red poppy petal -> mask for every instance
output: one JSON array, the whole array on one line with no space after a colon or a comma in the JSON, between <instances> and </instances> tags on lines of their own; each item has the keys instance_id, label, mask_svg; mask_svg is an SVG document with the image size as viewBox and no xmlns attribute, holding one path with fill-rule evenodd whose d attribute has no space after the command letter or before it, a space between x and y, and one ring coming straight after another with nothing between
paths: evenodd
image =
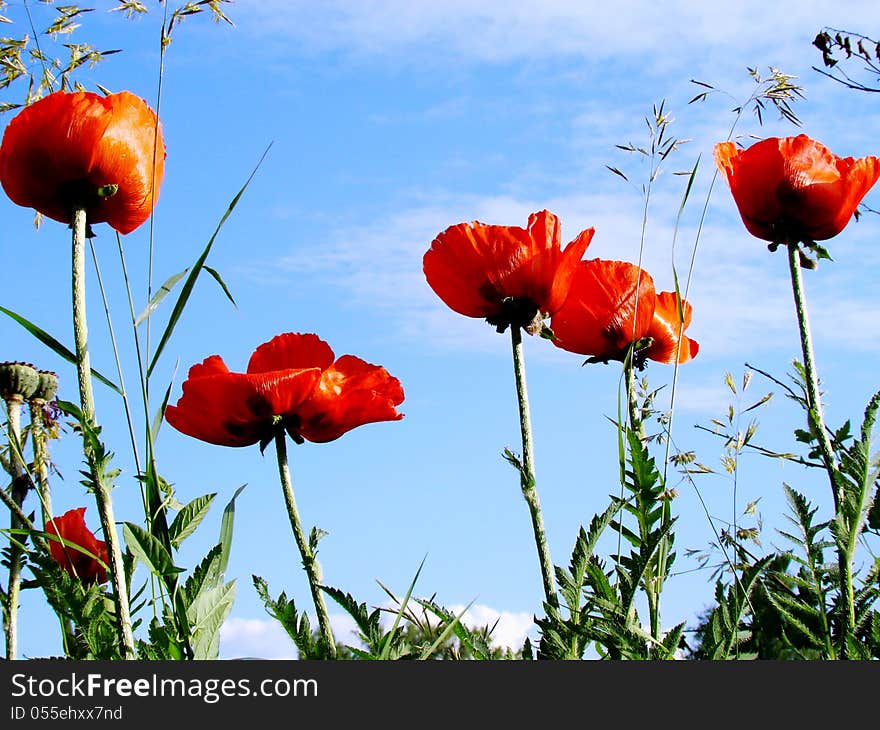
<instances>
[{"instance_id":1,"label":"red poppy petal","mask_svg":"<svg viewBox=\"0 0 880 730\"><path fill-rule=\"evenodd\" d=\"M569 294L574 276L583 257L595 233L595 229L591 227L581 232L573 241L568 244L562 253L556 268L551 294L543 310L544 314L552 315L561 308Z\"/></svg>"},{"instance_id":2,"label":"red poppy petal","mask_svg":"<svg viewBox=\"0 0 880 730\"><path fill-rule=\"evenodd\" d=\"M679 363L685 363L695 357L699 349L698 343L683 334L691 322L693 307L688 301L682 300L682 313L680 318L675 292L661 292L657 294L653 321L647 335L653 338L653 342L646 352L646 357L659 362L670 364L675 362L677 349Z\"/></svg>"},{"instance_id":3,"label":"red poppy petal","mask_svg":"<svg viewBox=\"0 0 880 730\"><path fill-rule=\"evenodd\" d=\"M344 355L322 374L320 381L311 397L300 409L301 423L300 434L306 439L313 442L326 442L334 440L350 430L364 424L383 421L399 420L404 416L395 409L404 401L404 392L399 380L388 373L383 367L371 364L351 355Z\"/></svg>"},{"instance_id":4,"label":"red poppy petal","mask_svg":"<svg viewBox=\"0 0 880 730\"><path fill-rule=\"evenodd\" d=\"M527 299L536 305L540 312L549 311L554 280L561 257L561 229L558 217L548 211L544 210L530 215L526 230L515 227L486 227L487 238L485 245L489 248L494 265L488 272L489 291L497 292L502 298L509 297ZM497 228L507 228L507 235L498 235Z\"/></svg>"},{"instance_id":5,"label":"red poppy petal","mask_svg":"<svg viewBox=\"0 0 880 730\"><path fill-rule=\"evenodd\" d=\"M265 412L269 416L291 417L298 415L300 407L312 394L319 382L323 371L319 367L297 370L285 370L261 373L250 373L245 376L253 392L250 406L255 413L261 414Z\"/></svg>"},{"instance_id":6,"label":"red poppy petal","mask_svg":"<svg viewBox=\"0 0 880 730\"><path fill-rule=\"evenodd\" d=\"M593 259L580 263L574 275L569 295L561 309L551 318L551 327L556 337L554 344L569 351L605 359L620 358L631 342L645 336L652 321L656 295L653 280L647 272L627 262Z\"/></svg>"},{"instance_id":7,"label":"red poppy petal","mask_svg":"<svg viewBox=\"0 0 880 730\"><path fill-rule=\"evenodd\" d=\"M724 142L716 145L714 149L716 164L726 175L733 197L745 226L751 234L764 240L773 241L779 236L776 225L783 216L777 192L786 177L785 162L779 150L779 138L769 138L756 143L746 150L741 150L732 142Z\"/></svg>"},{"instance_id":8,"label":"red poppy petal","mask_svg":"<svg viewBox=\"0 0 880 730\"><path fill-rule=\"evenodd\" d=\"M840 233L850 220L858 205L880 176L880 159L873 157L855 158L839 158L822 144L802 134L795 137L765 139L741 151L730 141L714 146L717 166L726 174L733 196L746 227L752 234L762 239L777 242L826 240Z\"/></svg>"},{"instance_id":9,"label":"red poppy petal","mask_svg":"<svg viewBox=\"0 0 880 730\"><path fill-rule=\"evenodd\" d=\"M332 364L335 356L329 345L314 334L285 333L277 336L257 348L250 359L247 368L247 373L259 373L291 369L319 368L323 370Z\"/></svg>"},{"instance_id":10,"label":"red poppy petal","mask_svg":"<svg viewBox=\"0 0 880 730\"><path fill-rule=\"evenodd\" d=\"M423 258L423 271L429 285L445 304L460 314L472 317L486 317L498 312L504 295L491 284L491 277L498 264L486 256L491 250L487 251L487 229L491 228L496 242L510 234L501 226L491 227L475 222L471 224L461 223L448 228L437 236Z\"/></svg>"},{"instance_id":11,"label":"red poppy petal","mask_svg":"<svg viewBox=\"0 0 880 730\"><path fill-rule=\"evenodd\" d=\"M189 379L183 384L183 394L176 406L168 405L164 418L178 431L212 444L235 447L252 445L273 432L275 417L294 417L298 408L312 392L321 374L320 368L289 370L254 374L226 373Z\"/></svg>"},{"instance_id":12,"label":"red poppy petal","mask_svg":"<svg viewBox=\"0 0 880 730\"><path fill-rule=\"evenodd\" d=\"M155 114L145 101L127 91L105 97L109 122L98 146L88 180L97 187L113 184L120 186L116 194L102 199L89 211L90 222L105 221L122 234L128 234L146 221L154 207L163 177L166 153L159 122Z\"/></svg>"},{"instance_id":13,"label":"red poppy petal","mask_svg":"<svg viewBox=\"0 0 880 730\"><path fill-rule=\"evenodd\" d=\"M142 99L126 91L105 97L89 92L56 92L24 108L8 125L0 149L0 181L13 203L34 209L55 220L69 222L74 188L85 186L88 219L90 223L106 222L122 234L131 232L148 218L153 208L164 171L165 149L156 115ZM115 195L97 198L97 188L109 185L118 186Z\"/></svg>"},{"instance_id":14,"label":"red poppy petal","mask_svg":"<svg viewBox=\"0 0 880 730\"><path fill-rule=\"evenodd\" d=\"M243 373L226 373L184 381L182 395L177 404L166 406L165 418L172 427L187 435L212 444L236 447L251 445L258 442L271 428L271 414L263 401L254 397L254 388ZM258 415L254 411L254 406L262 412Z\"/></svg>"},{"instance_id":15,"label":"red poppy petal","mask_svg":"<svg viewBox=\"0 0 880 730\"><path fill-rule=\"evenodd\" d=\"M6 193L15 204L35 209L54 220L69 222L70 212L59 189L62 184L84 179L91 168L95 150L110 120L106 115L97 95L81 92L74 94L56 92L26 107L7 124L0 150L0 180Z\"/></svg>"},{"instance_id":16,"label":"red poppy petal","mask_svg":"<svg viewBox=\"0 0 880 730\"><path fill-rule=\"evenodd\" d=\"M224 374L230 372L221 357L213 354L200 363L194 365L189 369L187 379L190 380L201 377Z\"/></svg>"},{"instance_id":17,"label":"red poppy petal","mask_svg":"<svg viewBox=\"0 0 880 730\"><path fill-rule=\"evenodd\" d=\"M108 579L106 570L107 558L106 543L96 539L93 533L86 527L84 516L86 507L71 510L60 516L50 519L45 526L45 533L65 540L67 544L54 539L47 540L52 558L68 573L77 577L84 582L104 582Z\"/></svg>"}]
</instances>

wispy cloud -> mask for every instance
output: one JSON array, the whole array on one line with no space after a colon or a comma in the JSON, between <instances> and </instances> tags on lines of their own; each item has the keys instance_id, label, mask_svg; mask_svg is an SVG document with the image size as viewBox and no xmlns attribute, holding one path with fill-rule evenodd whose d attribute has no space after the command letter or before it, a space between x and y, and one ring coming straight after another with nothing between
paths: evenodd
<instances>
[{"instance_id":1,"label":"wispy cloud","mask_svg":"<svg viewBox=\"0 0 880 730\"><path fill-rule=\"evenodd\" d=\"M486 337L483 329L447 309L429 288L422 273L422 257L435 236L450 224L468 220L524 226L529 213L546 207L561 216L564 240L572 238L583 228L593 224L598 231L586 256L638 261L641 223L638 207L618 196L577 194L538 202L506 196L434 196L438 203L397 211L369 226L339 228L331 232L319 250L293 251L272 262L254 261L252 275L265 280L265 271L270 270L278 280L303 274L346 293L348 305L377 312L390 323L398 336L432 343L434 347L482 351L495 348L497 338ZM787 267L783 253L769 254L764 243L747 235L738 219L703 228L688 298L696 308L690 334L701 343L701 359L724 358L756 348L793 350L797 345ZM820 286L821 276L832 273L823 269L808 281L816 337L822 341L856 352L877 352L880 341L866 335L880 316L880 308L857 267L823 264L834 269L835 289ZM675 221L654 217L642 261L660 290L673 288L670 247ZM680 228L680 258L676 263L683 291L696 230L692 225ZM850 293L843 297L836 293L841 287Z\"/></svg>"},{"instance_id":2,"label":"wispy cloud","mask_svg":"<svg viewBox=\"0 0 880 730\"><path fill-rule=\"evenodd\" d=\"M652 58L650 72L668 64L690 64L711 48L715 57L749 49L784 52L786 44L808 42L824 23L862 27L875 7L871 2L834 3L825 1L809 3L786 1L770 4L756 0L747 0L722 6L680 0L658 3L647 0L628 0L613 4L580 3L567 0L488 0L478 3L462 0L433 3L402 0L376 0L367 4L338 0L316 3L303 0L238 0L242 10L236 20L241 27L291 40L317 51L342 51L359 55L424 57L454 57L483 62L502 62L521 58L586 57L597 60L611 59L619 63L629 59ZM755 32L773 25L772 33Z\"/></svg>"}]
</instances>

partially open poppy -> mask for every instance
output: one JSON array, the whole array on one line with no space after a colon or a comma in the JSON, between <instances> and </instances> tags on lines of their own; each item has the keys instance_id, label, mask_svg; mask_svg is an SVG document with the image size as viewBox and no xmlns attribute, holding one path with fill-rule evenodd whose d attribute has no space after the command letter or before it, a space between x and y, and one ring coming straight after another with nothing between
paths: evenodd
<instances>
[{"instance_id":1,"label":"partially open poppy","mask_svg":"<svg viewBox=\"0 0 880 730\"><path fill-rule=\"evenodd\" d=\"M715 144L714 153L717 166L725 175L745 226L751 234L761 239L782 244L826 240L840 233L850 220L859 204L880 176L880 159L870 156L857 159L838 157L822 144L802 134L795 137L767 138L743 150L730 141Z\"/></svg>"},{"instance_id":2,"label":"partially open poppy","mask_svg":"<svg viewBox=\"0 0 880 730\"><path fill-rule=\"evenodd\" d=\"M192 367L183 386L183 393L177 404L166 407L165 418L178 431L213 444L238 447L267 442L282 427L296 441L328 442L334 440L355 427L373 422L399 420L404 416L395 409L405 399L401 383L383 368L350 355L336 358L328 344L313 334L285 333L258 347L251 357L245 373L230 372L221 358L215 355Z\"/></svg>"},{"instance_id":3,"label":"partially open poppy","mask_svg":"<svg viewBox=\"0 0 880 730\"><path fill-rule=\"evenodd\" d=\"M590 356L590 361L624 360L630 345L650 337L652 341L636 354L636 364L643 364L646 359L667 363L674 363L679 331L679 318L675 294L670 292L657 293L651 276L643 269L624 261L593 259L580 263L574 276L569 296L562 308L552 317L550 325L555 336L554 343L557 347L576 353ZM695 341L682 336L678 362L685 362L696 356L699 348ZM691 323L692 305L682 300L685 329Z\"/></svg>"},{"instance_id":4,"label":"partially open poppy","mask_svg":"<svg viewBox=\"0 0 880 730\"><path fill-rule=\"evenodd\" d=\"M51 519L45 525L45 533L66 540L67 544L51 538L47 540L51 556L67 573L78 578L84 583L104 583L108 580L107 568L108 556L105 542L97 539L93 533L86 527L84 516L86 507L71 509L63 515Z\"/></svg>"},{"instance_id":5,"label":"partially open poppy","mask_svg":"<svg viewBox=\"0 0 880 730\"><path fill-rule=\"evenodd\" d=\"M455 224L437 235L423 258L423 270L428 283L437 295L453 310L466 316L485 318L502 332L509 326L522 327L532 334L540 332L543 318L554 314L563 304L567 297L573 274L594 234L594 228L584 230L562 250L559 219L546 210L529 215L527 228L483 224L479 222Z\"/></svg>"},{"instance_id":6,"label":"partially open poppy","mask_svg":"<svg viewBox=\"0 0 880 730\"><path fill-rule=\"evenodd\" d=\"M18 205L32 208L54 220L70 223L72 208L85 206L89 224L105 222L121 234L130 233L146 221L153 209L164 173L165 148L156 114L140 97L124 92L103 96L88 92L56 92L28 106L9 122L0 145L0 182L10 199Z\"/></svg>"}]
</instances>

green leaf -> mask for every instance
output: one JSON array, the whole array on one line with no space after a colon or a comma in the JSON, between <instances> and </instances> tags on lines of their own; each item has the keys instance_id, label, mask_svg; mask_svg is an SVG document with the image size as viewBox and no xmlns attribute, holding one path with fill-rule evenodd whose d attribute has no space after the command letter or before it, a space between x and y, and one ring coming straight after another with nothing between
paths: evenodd
<instances>
[{"instance_id":1,"label":"green leaf","mask_svg":"<svg viewBox=\"0 0 880 730\"><path fill-rule=\"evenodd\" d=\"M18 314L10 310L0 306L0 312L4 313L23 327L41 342L65 360L73 365L77 364L76 356L56 339L37 326ZM91 373L95 378L122 396L122 390L114 383L92 368Z\"/></svg>"},{"instance_id":2,"label":"green leaf","mask_svg":"<svg viewBox=\"0 0 880 730\"><path fill-rule=\"evenodd\" d=\"M169 536L174 547L179 548L184 539L191 535L196 529L208 512L216 493L212 493L194 499L185 505L177 514L169 527Z\"/></svg>"},{"instance_id":3,"label":"green leaf","mask_svg":"<svg viewBox=\"0 0 880 730\"><path fill-rule=\"evenodd\" d=\"M440 645L441 646L446 640L455 630L456 626L460 624L460 620L473 604L473 600L450 622L448 622L442 633L437 638L432 645L424 650L419 658L423 660L429 659Z\"/></svg>"},{"instance_id":4,"label":"green leaf","mask_svg":"<svg viewBox=\"0 0 880 730\"><path fill-rule=\"evenodd\" d=\"M203 251L191 268L173 309L147 371L147 376L151 375L186 306L195 284L219 232L237 205L269 151L271 143L266 149L245 183L230 202Z\"/></svg>"},{"instance_id":5,"label":"green leaf","mask_svg":"<svg viewBox=\"0 0 880 730\"><path fill-rule=\"evenodd\" d=\"M211 275L220 286L226 296L233 306L237 309L237 305L228 288L221 276L214 268L204 265L204 270Z\"/></svg>"},{"instance_id":6,"label":"green leaf","mask_svg":"<svg viewBox=\"0 0 880 730\"><path fill-rule=\"evenodd\" d=\"M159 431L164 420L164 415L168 402L172 388L172 382L170 382L165 392L161 403L154 416L151 431L152 442L154 443L158 436Z\"/></svg>"},{"instance_id":7,"label":"green leaf","mask_svg":"<svg viewBox=\"0 0 880 730\"><path fill-rule=\"evenodd\" d=\"M221 556L220 570L221 576L225 574L226 569L231 548L233 529L235 506L235 500L247 484L242 484L235 492L226 506L222 517L220 534Z\"/></svg>"},{"instance_id":8,"label":"green leaf","mask_svg":"<svg viewBox=\"0 0 880 730\"><path fill-rule=\"evenodd\" d=\"M160 287L150 300L147 306L138 316L135 321L134 326L137 327L153 313L164 299L172 290L176 283L186 275L190 268L187 268L182 271L169 277Z\"/></svg>"},{"instance_id":9,"label":"green leaf","mask_svg":"<svg viewBox=\"0 0 880 730\"><path fill-rule=\"evenodd\" d=\"M421 571L427 558L427 554L422 560L408 589L400 605L392 627L386 635L382 643L379 659L383 660L387 659L392 647L391 640L395 633L403 615Z\"/></svg>"},{"instance_id":10,"label":"green leaf","mask_svg":"<svg viewBox=\"0 0 880 730\"><path fill-rule=\"evenodd\" d=\"M219 632L234 603L235 595L235 581L227 583L202 591L190 607L187 613L192 630L192 638L193 660L216 660L219 652Z\"/></svg>"},{"instance_id":11,"label":"green leaf","mask_svg":"<svg viewBox=\"0 0 880 730\"><path fill-rule=\"evenodd\" d=\"M123 526L123 537L128 548L138 560L144 563L149 570L156 575L165 578L184 571L174 565L171 556L159 540L138 525L126 521Z\"/></svg>"}]
</instances>

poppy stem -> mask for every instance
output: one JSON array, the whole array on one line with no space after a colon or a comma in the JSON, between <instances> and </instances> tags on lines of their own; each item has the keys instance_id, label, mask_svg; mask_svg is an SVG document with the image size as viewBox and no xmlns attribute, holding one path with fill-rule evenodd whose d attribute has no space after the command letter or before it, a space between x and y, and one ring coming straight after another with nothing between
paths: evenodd
<instances>
[{"instance_id":1,"label":"poppy stem","mask_svg":"<svg viewBox=\"0 0 880 730\"><path fill-rule=\"evenodd\" d=\"M6 594L6 609L4 613L4 630L6 642L6 659L11 660L17 659L17 622L21 584L21 564L22 550L14 539L10 541L8 588ZM27 492L26 471L21 458L21 429L20 418L22 401L18 396L6 400L8 418L9 438L10 475L12 479L12 499L20 509ZM10 527L13 535L23 527L16 513L12 512L10 518Z\"/></svg>"},{"instance_id":2,"label":"poppy stem","mask_svg":"<svg viewBox=\"0 0 880 730\"><path fill-rule=\"evenodd\" d=\"M302 557L302 563L308 577L311 592L323 641L325 642L330 658L335 658L336 648L321 587L321 569L316 557L314 547L306 538L296 505L289 468L284 428L279 428L275 435L275 440L280 479L289 518L296 542Z\"/></svg>"},{"instance_id":3,"label":"poppy stem","mask_svg":"<svg viewBox=\"0 0 880 730\"><path fill-rule=\"evenodd\" d=\"M656 640L661 640L660 598L669 546L668 539L664 536L660 541L656 558L649 567L644 578L645 594L648 606L650 628L651 636ZM643 408L639 403L634 357L635 351L632 347L624 363L628 412L628 428L638 439L641 444L646 444L646 435ZM651 513L657 506L656 501L647 497L645 490L638 490L635 495L639 516L639 533L643 543L648 543L651 538L651 530L645 516ZM664 502L662 509L662 527L666 526L670 517L668 511L668 502ZM628 437L625 440L626 448L633 449ZM620 533L618 539L618 552L620 552Z\"/></svg>"},{"instance_id":4,"label":"poppy stem","mask_svg":"<svg viewBox=\"0 0 880 730\"><path fill-rule=\"evenodd\" d=\"M127 659L134 659L135 655L126 578L110 492L105 483L103 470L97 462L86 428L95 427L95 409L87 335L85 261L85 250L87 234L87 216L85 208L79 206L74 209L71 222L72 234L72 283L75 350L80 402L83 420L83 449L93 481L93 489L104 536L108 551L108 565L113 594L117 632L123 657Z\"/></svg>"},{"instance_id":5,"label":"poppy stem","mask_svg":"<svg viewBox=\"0 0 880 730\"><path fill-rule=\"evenodd\" d=\"M800 250L797 243L789 243L787 247L790 273L803 356L804 376L807 399L807 412L810 429L817 441L822 460L830 481L834 503L835 515L839 517L842 509L843 493L841 486L841 476L838 461L825 424L812 339L802 275ZM851 637L855 629L854 593L852 564L853 556L851 550L842 550L838 547L838 561L844 634L841 642L845 652L847 637Z\"/></svg>"},{"instance_id":6,"label":"poppy stem","mask_svg":"<svg viewBox=\"0 0 880 730\"><path fill-rule=\"evenodd\" d=\"M519 326L511 325L510 329L511 333L513 361L520 420L520 426L522 441L522 460L517 465L521 479L521 490L530 512L541 571L545 597L548 604L554 608L558 608L559 604L556 592L553 567L546 536L541 508L536 486L534 467L534 452L530 412L527 389L521 330Z\"/></svg>"},{"instance_id":7,"label":"poppy stem","mask_svg":"<svg viewBox=\"0 0 880 730\"><path fill-rule=\"evenodd\" d=\"M33 469L36 483L36 487L40 502L44 526L51 518L52 512L50 487L48 478L49 462L47 424L42 411L46 401L31 400L29 406L33 455L34 464Z\"/></svg>"}]
</instances>

